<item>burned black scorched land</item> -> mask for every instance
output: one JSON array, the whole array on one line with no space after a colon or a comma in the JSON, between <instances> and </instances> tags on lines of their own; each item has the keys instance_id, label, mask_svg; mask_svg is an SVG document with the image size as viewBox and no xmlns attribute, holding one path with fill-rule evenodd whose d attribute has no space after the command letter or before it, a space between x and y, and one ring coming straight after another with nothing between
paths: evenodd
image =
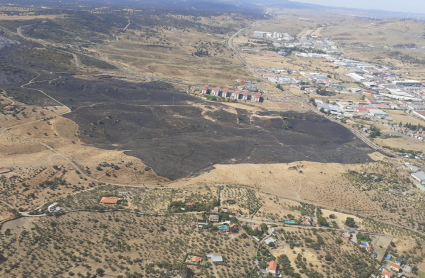
<instances>
[{"instance_id":1,"label":"burned black scorched land","mask_svg":"<svg viewBox=\"0 0 425 278\"><path fill-rule=\"evenodd\" d=\"M177 92L170 84L159 82L142 83L138 84L114 79L106 79L84 80L68 75L52 82L43 82L32 84L28 87L41 89L64 104L72 108L73 112L66 115L80 126L80 136L83 142L100 148L125 150L127 154L138 157L159 175L172 179L176 179L200 173L214 164L224 163L284 163L304 160L321 162L354 163L369 161L367 153L372 151L345 128L315 114L301 114L293 112L280 113L276 112L259 112L255 114L244 109L237 109L237 113L225 108L224 104L208 102L188 94ZM52 104L50 100L34 95L34 90L31 96L26 95L27 100L33 103L38 101L40 105ZM18 94L26 94L26 90Z\"/></svg>"}]
</instances>

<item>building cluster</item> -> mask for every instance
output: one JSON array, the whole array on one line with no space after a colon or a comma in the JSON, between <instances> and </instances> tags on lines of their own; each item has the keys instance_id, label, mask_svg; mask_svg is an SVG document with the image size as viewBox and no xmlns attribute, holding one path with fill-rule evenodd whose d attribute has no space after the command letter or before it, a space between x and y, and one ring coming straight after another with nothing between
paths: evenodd
<instances>
[{"instance_id":1,"label":"building cluster","mask_svg":"<svg viewBox=\"0 0 425 278\"><path fill-rule=\"evenodd\" d=\"M264 74L263 77L265 79L272 83L277 84L285 85L290 84L300 84L302 81L298 79L290 77L286 75L278 75L268 74Z\"/></svg>"},{"instance_id":2,"label":"building cluster","mask_svg":"<svg viewBox=\"0 0 425 278\"><path fill-rule=\"evenodd\" d=\"M376 118L380 119L393 120L386 112L380 109L390 109L389 104L372 103L368 101L361 101L355 102L351 101L345 102L347 101L332 102L326 103L319 99L315 99L315 101L317 108L338 116L341 116L347 118L356 118L354 117L363 118Z\"/></svg>"},{"instance_id":3,"label":"building cluster","mask_svg":"<svg viewBox=\"0 0 425 278\"><path fill-rule=\"evenodd\" d=\"M274 39L280 41L291 41L295 39L295 38L287 33L272 32L254 31L253 36L253 37L258 38Z\"/></svg>"},{"instance_id":4,"label":"building cluster","mask_svg":"<svg viewBox=\"0 0 425 278\"><path fill-rule=\"evenodd\" d=\"M381 274L377 276L372 274L371 278L384 278L405 277L415 277L417 276L412 273L412 267L406 264L404 258L402 257L393 256L388 254L385 258L384 262L380 270Z\"/></svg>"},{"instance_id":5,"label":"building cluster","mask_svg":"<svg viewBox=\"0 0 425 278\"><path fill-rule=\"evenodd\" d=\"M405 165L408 169L410 171L411 175L414 179L415 180L421 184L425 184L425 174L419 167L412 165L408 164L410 163L405 163Z\"/></svg>"},{"instance_id":6,"label":"building cluster","mask_svg":"<svg viewBox=\"0 0 425 278\"><path fill-rule=\"evenodd\" d=\"M248 101L263 102L263 98L261 93L253 82L248 82L242 81L239 83L245 83L245 85L241 85L232 91L227 88L222 88L218 86L210 88L210 85L204 85L201 91L202 95L209 95L213 97L219 97L223 98L238 101L236 100Z\"/></svg>"},{"instance_id":7,"label":"building cluster","mask_svg":"<svg viewBox=\"0 0 425 278\"><path fill-rule=\"evenodd\" d=\"M304 51L308 51L313 53L307 53L307 57L327 58L330 55L340 55L341 51L339 50L338 46L332 39L328 38L323 38L316 36L308 36L306 37L301 37L294 39L294 41L290 43L287 43L281 47L290 48L295 48L304 49Z\"/></svg>"}]
</instances>

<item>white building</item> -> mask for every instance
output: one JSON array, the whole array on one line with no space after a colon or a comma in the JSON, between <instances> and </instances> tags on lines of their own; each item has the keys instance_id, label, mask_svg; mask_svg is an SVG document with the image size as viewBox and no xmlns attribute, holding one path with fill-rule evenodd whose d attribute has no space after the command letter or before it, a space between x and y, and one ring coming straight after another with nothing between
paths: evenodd
<instances>
[{"instance_id":1,"label":"white building","mask_svg":"<svg viewBox=\"0 0 425 278\"><path fill-rule=\"evenodd\" d=\"M48 206L48 212L53 213L55 212L59 212L61 209L62 208L58 205L59 204L55 202Z\"/></svg>"},{"instance_id":2,"label":"white building","mask_svg":"<svg viewBox=\"0 0 425 278\"><path fill-rule=\"evenodd\" d=\"M259 38L265 38L267 33L267 32L258 31L254 31L254 32L253 36Z\"/></svg>"},{"instance_id":3,"label":"white building","mask_svg":"<svg viewBox=\"0 0 425 278\"><path fill-rule=\"evenodd\" d=\"M399 86L405 86L416 87L420 87L422 86L422 82L414 80L406 80L402 81L393 81L393 84Z\"/></svg>"},{"instance_id":4,"label":"white building","mask_svg":"<svg viewBox=\"0 0 425 278\"><path fill-rule=\"evenodd\" d=\"M411 176L416 180L422 184L424 184L425 182L425 173L421 172L415 172L417 173L412 173Z\"/></svg>"},{"instance_id":5,"label":"white building","mask_svg":"<svg viewBox=\"0 0 425 278\"><path fill-rule=\"evenodd\" d=\"M346 75L356 81L361 82L365 81L366 79L363 77L355 73L350 73Z\"/></svg>"},{"instance_id":6,"label":"white building","mask_svg":"<svg viewBox=\"0 0 425 278\"><path fill-rule=\"evenodd\" d=\"M379 109L369 109L368 112L371 116L379 118L385 118L389 117L389 115L381 110Z\"/></svg>"}]
</instances>

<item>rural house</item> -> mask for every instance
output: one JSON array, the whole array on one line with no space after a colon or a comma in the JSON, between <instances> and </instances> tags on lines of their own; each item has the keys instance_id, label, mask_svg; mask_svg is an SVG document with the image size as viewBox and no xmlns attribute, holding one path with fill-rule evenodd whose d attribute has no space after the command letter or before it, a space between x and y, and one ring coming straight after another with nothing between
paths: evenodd
<instances>
[{"instance_id":1,"label":"rural house","mask_svg":"<svg viewBox=\"0 0 425 278\"><path fill-rule=\"evenodd\" d=\"M391 272L385 269L381 272L381 274L383 277L384 278L390 278L394 277L394 274Z\"/></svg>"},{"instance_id":2,"label":"rural house","mask_svg":"<svg viewBox=\"0 0 425 278\"><path fill-rule=\"evenodd\" d=\"M223 98L227 98L228 90L228 88L225 88L222 92L222 96Z\"/></svg>"},{"instance_id":3,"label":"rural house","mask_svg":"<svg viewBox=\"0 0 425 278\"><path fill-rule=\"evenodd\" d=\"M0 174L6 174L12 171L11 170L10 168L9 168L0 168Z\"/></svg>"},{"instance_id":4,"label":"rural house","mask_svg":"<svg viewBox=\"0 0 425 278\"><path fill-rule=\"evenodd\" d=\"M201 92L203 93L201 94L207 94L208 93L208 89L209 85L204 85L204 86Z\"/></svg>"},{"instance_id":5,"label":"rural house","mask_svg":"<svg viewBox=\"0 0 425 278\"><path fill-rule=\"evenodd\" d=\"M273 227L272 226L271 231L275 233L278 232L282 232L283 230L283 228L281 227Z\"/></svg>"},{"instance_id":6,"label":"rural house","mask_svg":"<svg viewBox=\"0 0 425 278\"><path fill-rule=\"evenodd\" d=\"M203 260L202 258L197 256L193 256L192 261L192 263L200 264Z\"/></svg>"},{"instance_id":7,"label":"rural house","mask_svg":"<svg viewBox=\"0 0 425 278\"><path fill-rule=\"evenodd\" d=\"M217 87L213 89L212 88L211 95L214 96L218 97L220 93L220 87Z\"/></svg>"},{"instance_id":8,"label":"rural house","mask_svg":"<svg viewBox=\"0 0 425 278\"><path fill-rule=\"evenodd\" d=\"M390 263L390 269L396 271L397 273L400 272L401 266L395 263Z\"/></svg>"},{"instance_id":9,"label":"rural house","mask_svg":"<svg viewBox=\"0 0 425 278\"><path fill-rule=\"evenodd\" d=\"M261 102L261 94L262 93L258 92L255 94L254 101L257 102Z\"/></svg>"},{"instance_id":10,"label":"rural house","mask_svg":"<svg viewBox=\"0 0 425 278\"><path fill-rule=\"evenodd\" d=\"M243 94L242 100L246 100L244 101L248 100L249 97L249 93L246 89Z\"/></svg>"},{"instance_id":11,"label":"rural house","mask_svg":"<svg viewBox=\"0 0 425 278\"><path fill-rule=\"evenodd\" d=\"M48 212L52 213L57 212L58 212L62 209L61 208L58 203L55 202L48 206Z\"/></svg>"},{"instance_id":12,"label":"rural house","mask_svg":"<svg viewBox=\"0 0 425 278\"><path fill-rule=\"evenodd\" d=\"M239 89L235 91L232 95L232 96L234 100L238 100L240 97L240 90Z\"/></svg>"},{"instance_id":13,"label":"rural house","mask_svg":"<svg viewBox=\"0 0 425 278\"><path fill-rule=\"evenodd\" d=\"M6 111L13 111L15 107L13 106L5 106L3 109Z\"/></svg>"},{"instance_id":14,"label":"rural house","mask_svg":"<svg viewBox=\"0 0 425 278\"><path fill-rule=\"evenodd\" d=\"M212 222L219 222L219 215L212 214L209 216L209 220Z\"/></svg>"},{"instance_id":15,"label":"rural house","mask_svg":"<svg viewBox=\"0 0 425 278\"><path fill-rule=\"evenodd\" d=\"M268 266L267 269L267 273L275 274L279 274L278 267L278 265L276 261L270 261Z\"/></svg>"},{"instance_id":16,"label":"rural house","mask_svg":"<svg viewBox=\"0 0 425 278\"><path fill-rule=\"evenodd\" d=\"M100 204L109 204L114 205L118 204L118 201L119 199L115 197L102 197L102 200L101 198Z\"/></svg>"}]
</instances>

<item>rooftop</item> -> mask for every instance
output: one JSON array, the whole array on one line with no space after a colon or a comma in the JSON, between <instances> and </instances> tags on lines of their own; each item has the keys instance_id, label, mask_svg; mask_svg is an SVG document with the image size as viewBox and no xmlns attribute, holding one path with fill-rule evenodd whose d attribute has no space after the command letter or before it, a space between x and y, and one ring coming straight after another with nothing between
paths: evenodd
<instances>
[{"instance_id":1,"label":"rooftop","mask_svg":"<svg viewBox=\"0 0 425 278\"><path fill-rule=\"evenodd\" d=\"M277 263L276 261L273 261L269 262L269 264L267 270L272 271L276 271L277 269Z\"/></svg>"},{"instance_id":2,"label":"rooftop","mask_svg":"<svg viewBox=\"0 0 425 278\"><path fill-rule=\"evenodd\" d=\"M206 256L210 258L212 262L223 262L223 257L218 255L213 255L211 254Z\"/></svg>"},{"instance_id":3,"label":"rooftop","mask_svg":"<svg viewBox=\"0 0 425 278\"><path fill-rule=\"evenodd\" d=\"M101 201L100 202L100 203L105 204L117 204L118 202L118 198L114 197L102 197Z\"/></svg>"}]
</instances>

